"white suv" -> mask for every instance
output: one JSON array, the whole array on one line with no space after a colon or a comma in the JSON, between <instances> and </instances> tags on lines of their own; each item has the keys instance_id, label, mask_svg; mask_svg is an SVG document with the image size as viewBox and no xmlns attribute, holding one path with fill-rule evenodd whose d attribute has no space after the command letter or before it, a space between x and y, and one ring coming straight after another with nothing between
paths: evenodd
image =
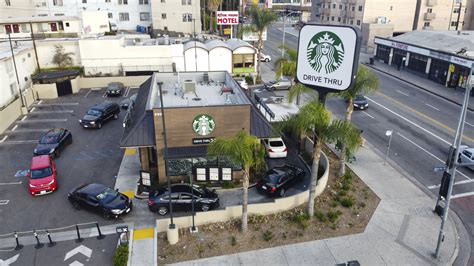
<instances>
[{"instance_id":1,"label":"white suv","mask_svg":"<svg viewBox=\"0 0 474 266\"><path fill-rule=\"evenodd\" d=\"M272 138L264 139L263 142L265 146L266 151L269 158L286 158L287 156L287 148L282 139L278 137L279 138Z\"/></svg>"},{"instance_id":2,"label":"white suv","mask_svg":"<svg viewBox=\"0 0 474 266\"><path fill-rule=\"evenodd\" d=\"M474 164L474 148L470 148L466 146L462 146L460 149L461 152L460 153L458 159L458 163L469 163ZM473 170L474 170L474 165L468 165L470 166L465 166Z\"/></svg>"}]
</instances>

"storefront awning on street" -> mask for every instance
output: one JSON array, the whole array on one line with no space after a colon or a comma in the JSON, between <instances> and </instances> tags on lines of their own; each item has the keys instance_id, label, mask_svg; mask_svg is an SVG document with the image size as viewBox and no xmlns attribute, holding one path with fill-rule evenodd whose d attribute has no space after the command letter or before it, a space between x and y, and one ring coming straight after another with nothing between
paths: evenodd
<instances>
[{"instance_id":1,"label":"storefront awning on street","mask_svg":"<svg viewBox=\"0 0 474 266\"><path fill-rule=\"evenodd\" d=\"M207 146L188 146L184 147L176 147L168 148L168 158L190 157L205 156L207 155Z\"/></svg>"},{"instance_id":2,"label":"storefront awning on street","mask_svg":"<svg viewBox=\"0 0 474 266\"><path fill-rule=\"evenodd\" d=\"M268 138L273 135L273 132L271 124L263 117L255 107L251 107L251 128L250 133L255 136L259 138Z\"/></svg>"}]
</instances>

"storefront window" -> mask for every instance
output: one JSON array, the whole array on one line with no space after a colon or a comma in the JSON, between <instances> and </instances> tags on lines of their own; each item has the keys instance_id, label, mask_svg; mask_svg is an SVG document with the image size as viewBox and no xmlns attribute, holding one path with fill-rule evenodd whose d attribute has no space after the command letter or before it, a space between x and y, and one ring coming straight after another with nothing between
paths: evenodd
<instances>
[{"instance_id":1,"label":"storefront window","mask_svg":"<svg viewBox=\"0 0 474 266\"><path fill-rule=\"evenodd\" d=\"M410 55L408 66L407 68L415 71L421 73L425 73L426 68L428 59L428 57L423 55L412 53Z\"/></svg>"},{"instance_id":2,"label":"storefront window","mask_svg":"<svg viewBox=\"0 0 474 266\"><path fill-rule=\"evenodd\" d=\"M242 170L241 166L233 162L229 158L225 157L207 156L209 157L199 157L179 159L171 159L167 160L168 171L168 175L173 176L186 175L193 171L193 167L217 166L220 167L228 167L235 171Z\"/></svg>"},{"instance_id":3,"label":"storefront window","mask_svg":"<svg viewBox=\"0 0 474 266\"><path fill-rule=\"evenodd\" d=\"M382 45L378 44L380 45L377 45L377 50L376 55L375 57L384 61L384 63L388 64L389 60L390 51L390 47L389 47Z\"/></svg>"},{"instance_id":4,"label":"storefront window","mask_svg":"<svg viewBox=\"0 0 474 266\"><path fill-rule=\"evenodd\" d=\"M407 51L402 50L393 48L393 54L392 65L395 66L402 66L403 63L404 65L403 59L404 57L406 61Z\"/></svg>"}]
</instances>

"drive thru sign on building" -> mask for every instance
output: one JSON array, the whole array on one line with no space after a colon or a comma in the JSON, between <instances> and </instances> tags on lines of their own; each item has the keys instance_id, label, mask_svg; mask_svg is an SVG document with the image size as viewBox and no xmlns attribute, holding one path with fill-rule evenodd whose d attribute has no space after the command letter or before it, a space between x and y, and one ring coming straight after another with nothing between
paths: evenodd
<instances>
[{"instance_id":1,"label":"drive thru sign on building","mask_svg":"<svg viewBox=\"0 0 474 266\"><path fill-rule=\"evenodd\" d=\"M342 91L350 88L353 84L357 70L360 47L360 34L358 28L347 26L315 25L307 24L300 29L299 40L296 79L301 83L318 90L320 89L330 91Z\"/></svg>"}]
</instances>

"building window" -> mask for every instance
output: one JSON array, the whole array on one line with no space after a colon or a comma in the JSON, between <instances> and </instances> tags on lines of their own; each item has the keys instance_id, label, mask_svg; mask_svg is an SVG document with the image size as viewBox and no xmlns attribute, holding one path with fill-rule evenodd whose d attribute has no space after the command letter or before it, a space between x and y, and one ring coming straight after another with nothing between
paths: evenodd
<instances>
[{"instance_id":1,"label":"building window","mask_svg":"<svg viewBox=\"0 0 474 266\"><path fill-rule=\"evenodd\" d=\"M338 17L338 22L341 22L341 17Z\"/></svg>"},{"instance_id":2,"label":"building window","mask_svg":"<svg viewBox=\"0 0 474 266\"><path fill-rule=\"evenodd\" d=\"M186 0L182 0L182 5L186 5Z\"/></svg>"},{"instance_id":3,"label":"building window","mask_svg":"<svg viewBox=\"0 0 474 266\"><path fill-rule=\"evenodd\" d=\"M87 3L87 0L82 0L82 3L85 4Z\"/></svg>"},{"instance_id":4,"label":"building window","mask_svg":"<svg viewBox=\"0 0 474 266\"><path fill-rule=\"evenodd\" d=\"M161 3L165 3L165 0L161 0Z\"/></svg>"},{"instance_id":5,"label":"building window","mask_svg":"<svg viewBox=\"0 0 474 266\"><path fill-rule=\"evenodd\" d=\"M390 6L390 10L393 10L393 6Z\"/></svg>"},{"instance_id":6,"label":"building window","mask_svg":"<svg viewBox=\"0 0 474 266\"><path fill-rule=\"evenodd\" d=\"M61 0L53 0L53 5L56 6L63 6L63 1Z\"/></svg>"},{"instance_id":7,"label":"building window","mask_svg":"<svg viewBox=\"0 0 474 266\"><path fill-rule=\"evenodd\" d=\"M12 96L15 95L16 95L16 83L11 83L10 86L10 91Z\"/></svg>"},{"instance_id":8,"label":"building window","mask_svg":"<svg viewBox=\"0 0 474 266\"><path fill-rule=\"evenodd\" d=\"M192 0L187 0L188 4L188 5L192 5Z\"/></svg>"},{"instance_id":9,"label":"building window","mask_svg":"<svg viewBox=\"0 0 474 266\"><path fill-rule=\"evenodd\" d=\"M162 19L167 19L167 17L166 13L162 13Z\"/></svg>"},{"instance_id":10,"label":"building window","mask_svg":"<svg viewBox=\"0 0 474 266\"><path fill-rule=\"evenodd\" d=\"M358 10L358 11L362 11L363 10L363 6L361 5L359 5Z\"/></svg>"},{"instance_id":11,"label":"building window","mask_svg":"<svg viewBox=\"0 0 474 266\"><path fill-rule=\"evenodd\" d=\"M67 27L71 26L70 25L69 22L66 22L65 25Z\"/></svg>"},{"instance_id":12,"label":"building window","mask_svg":"<svg viewBox=\"0 0 474 266\"><path fill-rule=\"evenodd\" d=\"M148 5L149 4L149 0L139 0L139 4L142 5Z\"/></svg>"},{"instance_id":13,"label":"building window","mask_svg":"<svg viewBox=\"0 0 474 266\"><path fill-rule=\"evenodd\" d=\"M11 4L10 0L5 0L6 7L7 6L11 6Z\"/></svg>"},{"instance_id":14,"label":"building window","mask_svg":"<svg viewBox=\"0 0 474 266\"><path fill-rule=\"evenodd\" d=\"M355 11L355 6L352 6L352 11Z\"/></svg>"},{"instance_id":15,"label":"building window","mask_svg":"<svg viewBox=\"0 0 474 266\"><path fill-rule=\"evenodd\" d=\"M432 8L428 8L427 11L427 13L432 13Z\"/></svg>"},{"instance_id":16,"label":"building window","mask_svg":"<svg viewBox=\"0 0 474 266\"><path fill-rule=\"evenodd\" d=\"M342 5L340 3L339 8L341 11L342 9Z\"/></svg>"},{"instance_id":17,"label":"building window","mask_svg":"<svg viewBox=\"0 0 474 266\"><path fill-rule=\"evenodd\" d=\"M64 13L55 13L54 16L64 16Z\"/></svg>"},{"instance_id":18,"label":"building window","mask_svg":"<svg viewBox=\"0 0 474 266\"><path fill-rule=\"evenodd\" d=\"M424 26L427 27L431 26L430 25L430 22L424 22Z\"/></svg>"},{"instance_id":19,"label":"building window","mask_svg":"<svg viewBox=\"0 0 474 266\"><path fill-rule=\"evenodd\" d=\"M188 13L184 13L186 14L183 14L183 22L191 22L192 20L192 14Z\"/></svg>"},{"instance_id":20,"label":"building window","mask_svg":"<svg viewBox=\"0 0 474 266\"><path fill-rule=\"evenodd\" d=\"M457 22L456 21L452 21L451 24L452 27L456 27L457 26Z\"/></svg>"},{"instance_id":21,"label":"building window","mask_svg":"<svg viewBox=\"0 0 474 266\"><path fill-rule=\"evenodd\" d=\"M333 4L332 8L335 9L336 9L336 4Z\"/></svg>"},{"instance_id":22,"label":"building window","mask_svg":"<svg viewBox=\"0 0 474 266\"><path fill-rule=\"evenodd\" d=\"M111 19L113 18L113 13L108 13L108 18Z\"/></svg>"},{"instance_id":23,"label":"building window","mask_svg":"<svg viewBox=\"0 0 474 266\"><path fill-rule=\"evenodd\" d=\"M460 8L459 10L459 8L454 8L453 12L455 13L459 13Z\"/></svg>"},{"instance_id":24,"label":"building window","mask_svg":"<svg viewBox=\"0 0 474 266\"><path fill-rule=\"evenodd\" d=\"M357 20L357 25L360 26L361 22L360 20Z\"/></svg>"},{"instance_id":25,"label":"building window","mask_svg":"<svg viewBox=\"0 0 474 266\"><path fill-rule=\"evenodd\" d=\"M322 6L323 10L325 8L325 4L323 2Z\"/></svg>"},{"instance_id":26,"label":"building window","mask_svg":"<svg viewBox=\"0 0 474 266\"><path fill-rule=\"evenodd\" d=\"M29 32L29 30L27 24L21 24L21 32L25 33Z\"/></svg>"},{"instance_id":27,"label":"building window","mask_svg":"<svg viewBox=\"0 0 474 266\"><path fill-rule=\"evenodd\" d=\"M330 17L328 15L327 20L328 22L330 18Z\"/></svg>"},{"instance_id":28,"label":"building window","mask_svg":"<svg viewBox=\"0 0 474 266\"><path fill-rule=\"evenodd\" d=\"M129 21L129 13L119 13L119 21Z\"/></svg>"},{"instance_id":29,"label":"building window","mask_svg":"<svg viewBox=\"0 0 474 266\"><path fill-rule=\"evenodd\" d=\"M150 19L150 13L148 12L141 12L140 15L140 21L149 21Z\"/></svg>"},{"instance_id":30,"label":"building window","mask_svg":"<svg viewBox=\"0 0 474 266\"><path fill-rule=\"evenodd\" d=\"M349 24L353 25L354 24L354 20L351 20L351 23Z\"/></svg>"},{"instance_id":31,"label":"building window","mask_svg":"<svg viewBox=\"0 0 474 266\"><path fill-rule=\"evenodd\" d=\"M112 1L110 0L105 0L106 3L110 3Z\"/></svg>"},{"instance_id":32,"label":"building window","mask_svg":"<svg viewBox=\"0 0 474 266\"><path fill-rule=\"evenodd\" d=\"M331 19L331 21L334 21L334 16L332 16Z\"/></svg>"}]
</instances>

